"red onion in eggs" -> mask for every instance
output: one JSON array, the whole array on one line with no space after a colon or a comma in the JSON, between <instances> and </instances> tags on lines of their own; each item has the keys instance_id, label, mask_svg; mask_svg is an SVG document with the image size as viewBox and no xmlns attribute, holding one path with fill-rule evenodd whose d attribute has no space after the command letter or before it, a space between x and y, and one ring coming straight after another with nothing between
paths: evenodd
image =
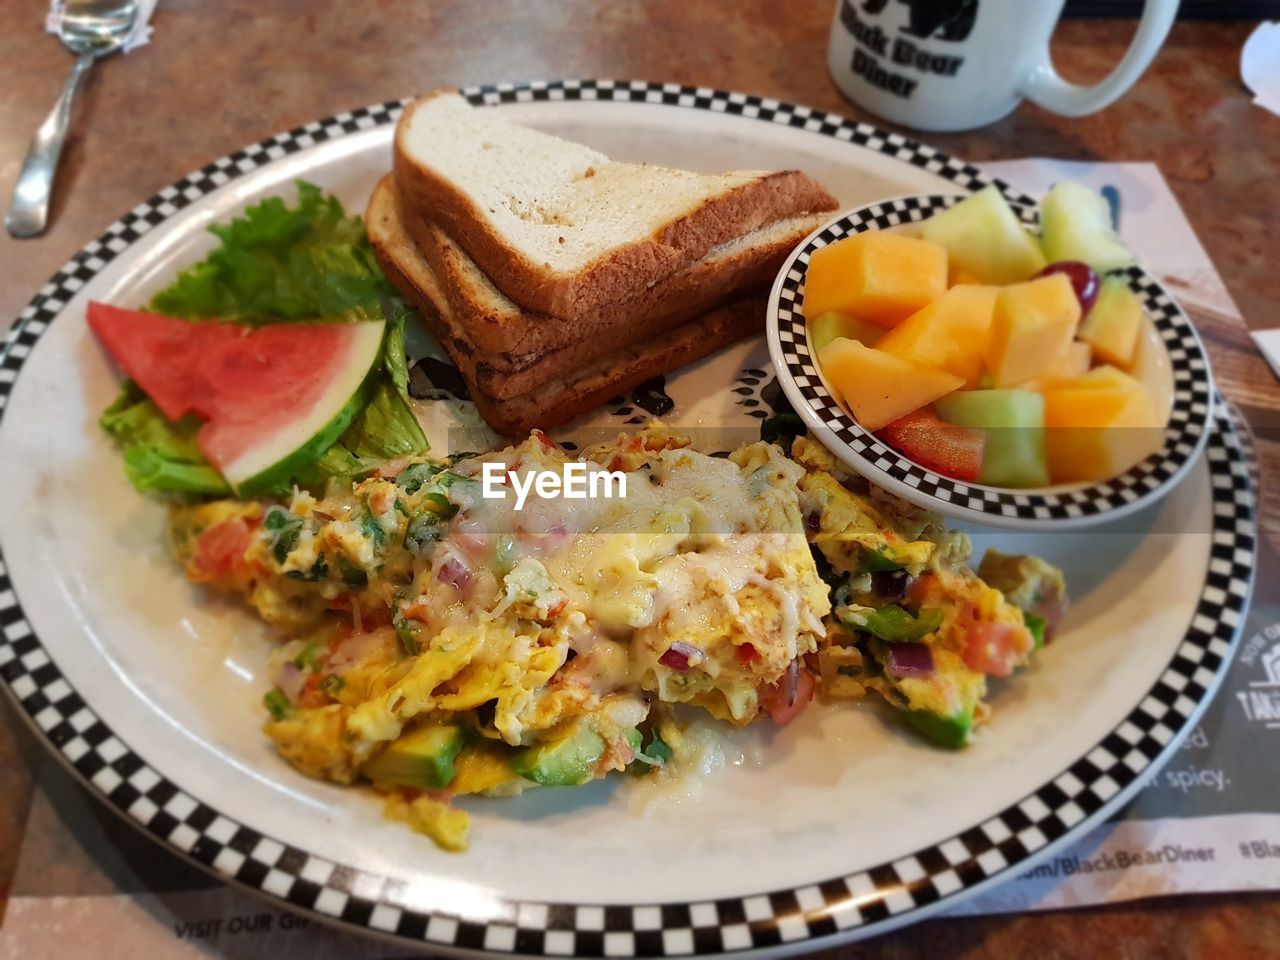
<instances>
[{"instance_id":1,"label":"red onion in eggs","mask_svg":"<svg viewBox=\"0 0 1280 960\"><path fill-rule=\"evenodd\" d=\"M886 645L888 671L899 678L927 679L934 674L935 668L932 652L926 644L917 642L891 642Z\"/></svg>"}]
</instances>

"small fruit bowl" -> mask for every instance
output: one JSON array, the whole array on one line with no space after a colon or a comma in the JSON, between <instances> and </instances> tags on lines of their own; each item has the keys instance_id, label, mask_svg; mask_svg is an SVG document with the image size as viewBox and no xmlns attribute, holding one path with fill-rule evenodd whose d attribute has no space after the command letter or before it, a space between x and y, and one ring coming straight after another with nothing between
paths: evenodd
<instances>
[{"instance_id":1,"label":"small fruit bowl","mask_svg":"<svg viewBox=\"0 0 1280 960\"><path fill-rule=\"evenodd\" d=\"M805 308L806 276L813 253L844 238L876 230L919 237L921 222L962 202L967 196L921 195L896 198L843 213L810 235L786 260L772 288L767 315L768 346L783 391L810 432L859 475L915 504L959 520L1022 530L1043 530L1092 525L1123 517L1163 497L1186 475L1203 450L1212 416L1213 386L1205 349L1189 319L1162 286L1137 265L1107 273L1111 288L1126 288L1135 294L1142 314L1126 377L1141 384L1156 413L1155 426L1144 431L1147 454L1110 477L1016 486L958 478L937 462L938 449L927 432L917 435L914 448L903 428L906 416L873 433L863 425L820 366ZM883 373L865 362L871 354L884 359L873 347L853 369L867 372L858 389L884 376L883 394L901 389L896 384L914 384L908 390L927 390L929 375L920 367L912 368L919 376L903 375L887 360ZM948 412L1022 390L975 389L972 380L937 403ZM1040 218L1038 207L1003 197L1013 215L1004 228L1034 236ZM1107 365L1090 371L1097 378L1113 375L1116 368ZM1017 430L1005 431L1000 443L1012 443ZM848 343L850 353L863 354L863 345ZM982 434L990 446L991 430Z\"/></svg>"}]
</instances>

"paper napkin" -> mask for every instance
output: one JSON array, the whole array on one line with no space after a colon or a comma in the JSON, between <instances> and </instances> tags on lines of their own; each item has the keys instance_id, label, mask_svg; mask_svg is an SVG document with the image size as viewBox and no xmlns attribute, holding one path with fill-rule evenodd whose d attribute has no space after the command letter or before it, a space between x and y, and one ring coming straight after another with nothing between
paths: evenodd
<instances>
[{"instance_id":1,"label":"paper napkin","mask_svg":"<svg viewBox=\"0 0 1280 960\"><path fill-rule=\"evenodd\" d=\"M1262 22L1246 41L1241 53L1241 74L1244 82L1254 95L1255 103L1275 114L1280 115L1280 22Z\"/></svg>"}]
</instances>

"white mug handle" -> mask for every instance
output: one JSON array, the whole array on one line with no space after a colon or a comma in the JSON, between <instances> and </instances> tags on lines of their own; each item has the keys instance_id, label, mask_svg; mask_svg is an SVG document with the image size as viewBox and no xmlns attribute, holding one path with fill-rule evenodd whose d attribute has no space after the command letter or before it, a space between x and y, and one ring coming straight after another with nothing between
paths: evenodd
<instances>
[{"instance_id":1,"label":"white mug handle","mask_svg":"<svg viewBox=\"0 0 1280 960\"><path fill-rule=\"evenodd\" d=\"M1022 92L1031 101L1053 112L1070 117L1079 117L1104 109L1124 94L1150 65L1172 26L1180 0L1146 0L1141 21L1134 38L1124 58L1107 78L1093 86L1080 86L1066 81L1054 69L1047 44Z\"/></svg>"}]
</instances>

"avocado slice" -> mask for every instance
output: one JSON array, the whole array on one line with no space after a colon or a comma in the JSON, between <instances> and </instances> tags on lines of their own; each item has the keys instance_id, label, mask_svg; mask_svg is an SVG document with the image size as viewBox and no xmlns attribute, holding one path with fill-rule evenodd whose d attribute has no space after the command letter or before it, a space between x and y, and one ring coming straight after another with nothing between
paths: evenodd
<instances>
[{"instance_id":1,"label":"avocado slice","mask_svg":"<svg viewBox=\"0 0 1280 960\"><path fill-rule=\"evenodd\" d=\"M886 700L901 711L909 725L938 745L953 749L963 748L969 741L977 708L985 688L980 678L958 663L947 665L945 661L939 662L939 673L928 681L892 677L886 669L887 645L874 636L867 644L867 652L889 687ZM934 647L935 658L942 658L942 653Z\"/></svg>"},{"instance_id":2,"label":"avocado slice","mask_svg":"<svg viewBox=\"0 0 1280 960\"><path fill-rule=\"evenodd\" d=\"M545 786L572 786L591 780L595 765L604 753L606 745L602 736L585 723L563 738L527 748L516 754L511 761L512 770L524 778Z\"/></svg>"},{"instance_id":3,"label":"avocado slice","mask_svg":"<svg viewBox=\"0 0 1280 960\"><path fill-rule=\"evenodd\" d=\"M1034 613L1024 612L1024 622L1033 639L1033 649L1038 650L1044 647L1046 639L1047 622L1045 618Z\"/></svg>"},{"instance_id":4,"label":"avocado slice","mask_svg":"<svg viewBox=\"0 0 1280 960\"><path fill-rule=\"evenodd\" d=\"M371 781L426 789L445 787L453 780L455 773L454 760L464 744L466 737L464 727L454 724L423 724L403 734L361 767L361 772Z\"/></svg>"},{"instance_id":5,"label":"avocado slice","mask_svg":"<svg viewBox=\"0 0 1280 960\"><path fill-rule=\"evenodd\" d=\"M942 746L954 749L964 747L967 743L972 729L973 719L973 710L968 708L950 716L942 716L925 709L907 709L904 713L909 724L929 739Z\"/></svg>"}]
</instances>

